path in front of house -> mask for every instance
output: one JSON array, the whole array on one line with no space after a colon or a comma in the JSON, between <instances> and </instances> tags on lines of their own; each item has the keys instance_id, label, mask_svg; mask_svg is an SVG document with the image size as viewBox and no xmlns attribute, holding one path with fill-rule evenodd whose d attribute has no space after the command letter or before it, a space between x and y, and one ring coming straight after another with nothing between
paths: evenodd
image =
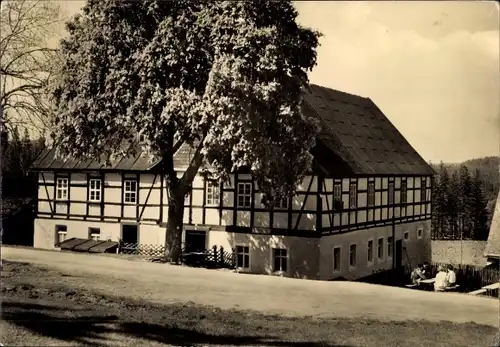
<instances>
[{"instance_id":1,"label":"path in front of house","mask_svg":"<svg viewBox=\"0 0 500 347\"><path fill-rule=\"evenodd\" d=\"M363 317L382 320L419 320L423 319L432 321L473 322L497 327L499 323L499 301L491 298L486 298L457 293L438 293L353 282L333 282L293 279L262 275L246 275L220 270L212 270L128 260L118 258L87 254L38 250L23 248L1 247L1 257L5 260L31 263L40 266L56 269L66 275L60 277L60 284L75 287L98 291L105 295L115 295L165 304L176 302L193 302L197 304L217 306L223 309L230 308L248 309L267 313L297 316L334 317Z\"/></svg>"}]
</instances>

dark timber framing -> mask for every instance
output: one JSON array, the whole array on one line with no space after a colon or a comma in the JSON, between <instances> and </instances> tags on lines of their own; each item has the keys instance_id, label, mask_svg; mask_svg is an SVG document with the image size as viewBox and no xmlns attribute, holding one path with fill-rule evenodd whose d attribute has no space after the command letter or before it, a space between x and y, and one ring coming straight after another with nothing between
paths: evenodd
<instances>
[{"instance_id":1,"label":"dark timber framing","mask_svg":"<svg viewBox=\"0 0 500 347\"><path fill-rule=\"evenodd\" d=\"M254 180L241 178L241 173L232 176L234 187L227 186L221 181L219 185L219 206L206 206L208 177L204 177L203 187L191 187L189 194L189 221L185 226L207 225L207 210L217 211L219 216L219 224L213 227L239 233L269 234L310 237L343 233L380 226L388 226L431 219L430 206L432 190L432 176L377 176L335 178L309 174L306 191L298 191L296 195L302 197L301 206L294 205L294 198L288 198L288 208L284 210L269 209L262 207L256 207L257 190ZM104 222L120 221L135 222L152 222L162 226L164 223L165 187L163 174L151 172L143 173L122 171L117 177L122 182L107 182L108 177L104 171L95 170L93 175L92 171L80 172L85 177L87 182L75 181L68 171L54 171L54 183L47 183L44 172L40 172L39 186L48 198L38 198L38 203L47 202L51 211L46 210L42 212L38 209L38 218L49 218L99 221ZM124 183L126 179L136 180L136 217L124 218ZM101 178L101 195L100 208L100 215L90 215L90 178ZM251 183L251 199L249 208L238 207L238 185L241 182ZM351 184L357 188L356 205L352 208L335 202L336 187L340 187L341 201L347 201L349 206L349 188ZM68 200L57 201L57 178L68 178ZM310 230L300 230L299 225L304 214L314 214L317 220ZM121 189L119 202L106 202L106 188ZM250 227L238 227L238 211L250 212ZM257 226L255 213L267 213L269 217L269 227ZM275 228L276 213L284 213L288 215L287 226ZM69 191L75 187L86 187L86 200L75 200L76 194ZM233 211L233 225L223 226L223 211ZM368 187L372 182L375 186L375 206L369 205ZM70 204L85 204L85 214L71 213ZM143 218L145 211L149 207L158 209L157 218ZM119 214L107 216L105 206L120 206ZM227 206L224 202L225 192L233 192L233 206ZM311 195L317 198L314 211L305 207ZM141 178L150 175L154 177L151 185L141 186ZM404 186L406 181L407 204L401 204L401 193ZM150 204L151 194L159 194L160 200L159 204ZM389 186L394 183L394 201L390 205ZM200 210L201 220L193 221L193 212L195 208ZM56 210L57 203L67 204L66 213ZM194 193L199 194L196 199L204 202L193 205ZM360 179L365 179L366 189L360 189ZM49 196L48 186L54 187L53 196ZM140 200L141 194L146 194L144 204ZM160 188L156 187L157 179L161 179ZM408 184L408 177L413 178L413 184ZM311 192L314 183L317 192ZM327 179L332 189L327 189ZM331 196L333 205L328 200ZM141 193L141 189L149 191Z\"/></svg>"}]
</instances>

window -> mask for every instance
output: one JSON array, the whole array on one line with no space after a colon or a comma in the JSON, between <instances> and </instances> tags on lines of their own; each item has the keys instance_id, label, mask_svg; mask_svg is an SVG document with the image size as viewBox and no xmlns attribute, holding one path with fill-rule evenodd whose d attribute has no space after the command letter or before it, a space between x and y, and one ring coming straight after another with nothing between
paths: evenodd
<instances>
[{"instance_id":1,"label":"window","mask_svg":"<svg viewBox=\"0 0 500 347\"><path fill-rule=\"evenodd\" d=\"M93 227L89 228L89 238L95 241L99 241L100 237L100 229L98 228L91 228Z\"/></svg>"},{"instance_id":2,"label":"window","mask_svg":"<svg viewBox=\"0 0 500 347\"><path fill-rule=\"evenodd\" d=\"M388 243L387 246L387 251L388 257L392 257L393 253L393 237L388 237L387 242Z\"/></svg>"},{"instance_id":3,"label":"window","mask_svg":"<svg viewBox=\"0 0 500 347\"><path fill-rule=\"evenodd\" d=\"M404 240L408 240L409 238L409 233L410 232L406 231L404 233Z\"/></svg>"},{"instance_id":4,"label":"window","mask_svg":"<svg viewBox=\"0 0 500 347\"><path fill-rule=\"evenodd\" d=\"M236 246L236 251L237 259L236 257L237 264L236 264L238 268L249 268L250 255L249 254L249 247L247 246Z\"/></svg>"},{"instance_id":5,"label":"window","mask_svg":"<svg viewBox=\"0 0 500 347\"><path fill-rule=\"evenodd\" d=\"M333 189L333 204L334 210L340 210L343 208L342 193L342 188L341 184L337 183L335 183Z\"/></svg>"},{"instance_id":6,"label":"window","mask_svg":"<svg viewBox=\"0 0 500 347\"><path fill-rule=\"evenodd\" d=\"M417 231L417 235L419 239L422 238L423 234L423 230L422 229L418 229Z\"/></svg>"},{"instance_id":7,"label":"window","mask_svg":"<svg viewBox=\"0 0 500 347\"><path fill-rule=\"evenodd\" d=\"M349 261L350 267L356 267L356 246L357 245L353 244L351 246L350 244Z\"/></svg>"},{"instance_id":8,"label":"window","mask_svg":"<svg viewBox=\"0 0 500 347\"><path fill-rule=\"evenodd\" d=\"M374 206L375 204L375 184L374 182L370 182L368 185L368 198L367 202L369 207Z\"/></svg>"},{"instance_id":9,"label":"window","mask_svg":"<svg viewBox=\"0 0 500 347\"><path fill-rule=\"evenodd\" d=\"M277 209L288 209L288 198L283 198L281 199L277 199L274 207Z\"/></svg>"},{"instance_id":10,"label":"window","mask_svg":"<svg viewBox=\"0 0 500 347\"><path fill-rule=\"evenodd\" d=\"M208 180L206 183L206 205L213 205L218 206L220 202L220 186L218 182L213 180Z\"/></svg>"},{"instance_id":11,"label":"window","mask_svg":"<svg viewBox=\"0 0 500 347\"><path fill-rule=\"evenodd\" d=\"M352 183L350 184L349 193L349 207L352 208L356 208L357 204L357 187L356 183Z\"/></svg>"},{"instance_id":12,"label":"window","mask_svg":"<svg viewBox=\"0 0 500 347\"><path fill-rule=\"evenodd\" d=\"M395 188L394 182L389 182L388 187L388 203L389 205L393 205L394 204Z\"/></svg>"},{"instance_id":13,"label":"window","mask_svg":"<svg viewBox=\"0 0 500 347\"><path fill-rule=\"evenodd\" d=\"M402 181L401 184L401 204L406 204L407 202L407 183L406 181Z\"/></svg>"},{"instance_id":14,"label":"window","mask_svg":"<svg viewBox=\"0 0 500 347\"><path fill-rule=\"evenodd\" d=\"M56 225L55 228L56 235L56 240L55 244L57 245L61 243L66 240L67 234L67 226L63 225Z\"/></svg>"},{"instance_id":15,"label":"window","mask_svg":"<svg viewBox=\"0 0 500 347\"><path fill-rule=\"evenodd\" d=\"M58 200L67 200L68 196L68 178L57 178L56 195L57 193L56 198Z\"/></svg>"},{"instance_id":16,"label":"window","mask_svg":"<svg viewBox=\"0 0 500 347\"><path fill-rule=\"evenodd\" d=\"M379 238L378 241L378 259L383 259L383 244L384 240L383 238Z\"/></svg>"},{"instance_id":17,"label":"window","mask_svg":"<svg viewBox=\"0 0 500 347\"><path fill-rule=\"evenodd\" d=\"M420 200L421 202L425 202L426 200L426 181L424 178L421 183L421 195Z\"/></svg>"},{"instance_id":18,"label":"window","mask_svg":"<svg viewBox=\"0 0 500 347\"><path fill-rule=\"evenodd\" d=\"M287 270L287 251L286 249L278 248L274 248L273 250L273 254L274 264L273 271L278 272L286 272Z\"/></svg>"},{"instance_id":19,"label":"window","mask_svg":"<svg viewBox=\"0 0 500 347\"><path fill-rule=\"evenodd\" d=\"M100 202L101 200L101 180L99 179L90 179L89 184L89 200L95 202Z\"/></svg>"},{"instance_id":20,"label":"window","mask_svg":"<svg viewBox=\"0 0 500 347\"><path fill-rule=\"evenodd\" d=\"M125 203L136 203L137 193L137 181L135 180L125 180L124 182L125 190L124 195L124 199Z\"/></svg>"},{"instance_id":21,"label":"window","mask_svg":"<svg viewBox=\"0 0 500 347\"><path fill-rule=\"evenodd\" d=\"M238 188L237 192L238 196L237 203L237 207L240 207L247 208L251 207L251 183L245 182L243 183L238 183Z\"/></svg>"},{"instance_id":22,"label":"window","mask_svg":"<svg viewBox=\"0 0 500 347\"><path fill-rule=\"evenodd\" d=\"M341 248L339 247L335 247L333 250L333 269L336 273L337 272L341 271Z\"/></svg>"},{"instance_id":23,"label":"window","mask_svg":"<svg viewBox=\"0 0 500 347\"><path fill-rule=\"evenodd\" d=\"M373 245L373 240L369 240L368 243L367 256L367 260L369 263L373 262L373 254L374 250Z\"/></svg>"}]
</instances>

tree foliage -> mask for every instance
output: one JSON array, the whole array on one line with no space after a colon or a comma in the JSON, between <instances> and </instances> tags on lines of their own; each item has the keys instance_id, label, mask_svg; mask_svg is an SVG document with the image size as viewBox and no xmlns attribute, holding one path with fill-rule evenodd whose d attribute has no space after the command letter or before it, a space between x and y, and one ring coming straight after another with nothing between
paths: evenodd
<instances>
[{"instance_id":1,"label":"tree foliage","mask_svg":"<svg viewBox=\"0 0 500 347\"><path fill-rule=\"evenodd\" d=\"M451 168L452 174L450 178L448 167L441 163L439 167L438 174L434 181L433 188L433 199L432 203L433 213L432 221L433 237L437 239L470 239L483 240L487 239L489 226L488 219L488 210L485 196L483 179L478 168L472 177L466 165Z\"/></svg>"},{"instance_id":2,"label":"tree foliage","mask_svg":"<svg viewBox=\"0 0 500 347\"><path fill-rule=\"evenodd\" d=\"M3 126L12 131L16 125L29 128L43 134L48 125L49 109L46 87L53 74L57 58L57 52L47 46L47 38L52 37L56 29L56 24L60 22L59 8L55 1L33 0L10 0L2 2L0 14L0 112Z\"/></svg>"},{"instance_id":3,"label":"tree foliage","mask_svg":"<svg viewBox=\"0 0 500 347\"><path fill-rule=\"evenodd\" d=\"M312 159L309 151L313 146L318 129L316 121L301 113L302 89L308 85L307 73L315 64L319 33L299 26L296 22L297 13L291 2L253 1L145 1L89 0L82 13L68 24L69 37L61 42L62 64L60 77L53 89L55 112L51 142L62 156L101 158L109 162L115 156L136 152L136 133L141 133L145 140L141 148L152 160L161 159L163 170L167 174L171 205L176 205L176 210L169 210L169 220L182 212L183 197L200 167L209 168L213 177L226 180L231 173L243 168L249 169L269 201L293 194L296 186L310 167ZM193 146L194 154L187 170L178 178L173 166L173 155L181 143ZM178 229L179 225L171 225L168 233Z\"/></svg>"}]
</instances>

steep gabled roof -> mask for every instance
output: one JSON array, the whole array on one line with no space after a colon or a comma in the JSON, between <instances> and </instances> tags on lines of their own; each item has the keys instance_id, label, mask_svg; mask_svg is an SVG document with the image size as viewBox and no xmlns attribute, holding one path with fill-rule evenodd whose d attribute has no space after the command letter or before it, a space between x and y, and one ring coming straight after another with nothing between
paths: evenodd
<instances>
[{"instance_id":1,"label":"steep gabled roof","mask_svg":"<svg viewBox=\"0 0 500 347\"><path fill-rule=\"evenodd\" d=\"M318 141L322 150L315 153L316 157L327 166L330 158L335 158L337 164L329 170L334 177L336 173L336 167L343 166L345 171L355 175L433 175L434 171L414 149L376 105L368 98L358 96L315 85L311 85L309 89L305 94L304 112L308 112L320 120L321 130ZM325 152L326 148L330 153Z\"/></svg>"},{"instance_id":2,"label":"steep gabled roof","mask_svg":"<svg viewBox=\"0 0 500 347\"><path fill-rule=\"evenodd\" d=\"M44 170L70 170L79 171L102 170L107 170L114 171L118 170L135 171L146 171L151 169L158 164L155 162L151 162L148 157L143 156L139 149L138 152L135 156L125 157L111 161L111 165L100 164L100 162L104 162L104 159L100 160L81 160L71 159L63 160L55 157L55 149L48 148L41 152L32 164L31 169L35 171Z\"/></svg>"},{"instance_id":3,"label":"steep gabled roof","mask_svg":"<svg viewBox=\"0 0 500 347\"><path fill-rule=\"evenodd\" d=\"M491 222L489 234L484 254L487 257L500 259L500 191L497 198L494 212L492 222Z\"/></svg>"},{"instance_id":4,"label":"steep gabled roof","mask_svg":"<svg viewBox=\"0 0 500 347\"><path fill-rule=\"evenodd\" d=\"M319 120L321 128L316 147L312 151L315 158L315 166L320 168L328 176L334 177L360 175L433 175L434 171L412 147L374 103L370 99L311 84L309 89L304 94L304 111ZM81 161L69 160L65 162L54 159L54 150L46 150L40 155L32 166L33 170L67 169L76 170L93 170L97 169L145 171L155 166L139 154L133 158L124 158L114 163L109 167L99 165L97 161ZM174 157L174 167L179 168L186 168L195 151L189 145L182 145Z\"/></svg>"}]
</instances>

